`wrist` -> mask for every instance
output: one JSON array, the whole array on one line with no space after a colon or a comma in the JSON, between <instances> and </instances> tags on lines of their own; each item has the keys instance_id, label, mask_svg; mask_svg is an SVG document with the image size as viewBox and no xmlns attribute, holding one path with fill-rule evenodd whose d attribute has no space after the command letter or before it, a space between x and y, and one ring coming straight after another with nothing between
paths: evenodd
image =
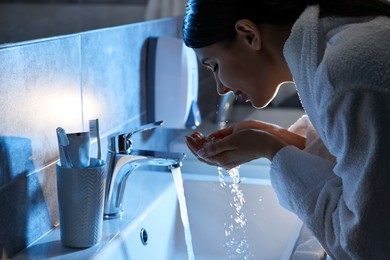
<instances>
[{"instance_id":1,"label":"wrist","mask_svg":"<svg viewBox=\"0 0 390 260\"><path fill-rule=\"evenodd\" d=\"M271 161L272 161L274 157L280 150L288 145L288 144L280 140L278 140L273 146L272 144L272 149L269 150L269 152L266 157Z\"/></svg>"}]
</instances>

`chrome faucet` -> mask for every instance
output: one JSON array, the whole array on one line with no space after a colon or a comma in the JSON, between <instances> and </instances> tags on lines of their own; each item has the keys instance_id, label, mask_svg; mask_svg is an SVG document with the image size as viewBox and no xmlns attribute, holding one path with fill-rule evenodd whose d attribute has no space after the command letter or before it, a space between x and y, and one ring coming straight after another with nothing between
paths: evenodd
<instances>
[{"instance_id":1,"label":"chrome faucet","mask_svg":"<svg viewBox=\"0 0 390 260\"><path fill-rule=\"evenodd\" d=\"M142 150L131 150L133 142L132 142L131 138L133 134L139 132L155 128L164 122L161 121L145 125L144 125L132 131L124 133L117 133L113 134L108 137L107 170L107 174L104 209L104 218L109 219L121 217L123 214L122 205L123 197L126 185L126 181L128 177L134 170L143 165L151 165L168 167L169 169L181 167L185 154L183 153L177 153Z\"/></svg>"},{"instance_id":2,"label":"chrome faucet","mask_svg":"<svg viewBox=\"0 0 390 260\"><path fill-rule=\"evenodd\" d=\"M225 126L230 119L230 118L236 98L233 92L229 92L219 97L219 99L215 116L214 121L214 122L220 126Z\"/></svg>"}]
</instances>

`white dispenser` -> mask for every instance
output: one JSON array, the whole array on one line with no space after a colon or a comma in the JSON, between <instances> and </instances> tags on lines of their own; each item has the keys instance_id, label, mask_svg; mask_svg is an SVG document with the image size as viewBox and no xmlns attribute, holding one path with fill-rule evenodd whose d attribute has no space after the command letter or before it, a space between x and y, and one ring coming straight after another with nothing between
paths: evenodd
<instances>
[{"instance_id":1,"label":"white dispenser","mask_svg":"<svg viewBox=\"0 0 390 260\"><path fill-rule=\"evenodd\" d=\"M164 37L155 37L148 40L146 81L147 89L148 121L153 122L163 120L164 122L163 126L169 128L194 128L200 125L201 118L197 103L198 93L198 67L196 54L193 50L185 46L182 40L176 38Z\"/></svg>"}]
</instances>

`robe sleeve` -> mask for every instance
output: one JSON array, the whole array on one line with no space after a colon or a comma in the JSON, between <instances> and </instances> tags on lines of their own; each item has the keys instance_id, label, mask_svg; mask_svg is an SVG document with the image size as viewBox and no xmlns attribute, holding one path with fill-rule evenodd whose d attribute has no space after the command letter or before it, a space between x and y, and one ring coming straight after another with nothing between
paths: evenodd
<instances>
[{"instance_id":1,"label":"robe sleeve","mask_svg":"<svg viewBox=\"0 0 390 260\"><path fill-rule=\"evenodd\" d=\"M323 131L324 141L330 151L336 158L336 163L317 155L288 146L280 150L275 156L271 165L271 181L282 206L297 214L300 218L316 237L330 256L335 259L386 259L390 254L390 248L388 244L390 239L390 92L385 87L381 91L368 88L360 87L339 93L334 95L321 117L322 127L319 131Z\"/></svg>"}]
</instances>

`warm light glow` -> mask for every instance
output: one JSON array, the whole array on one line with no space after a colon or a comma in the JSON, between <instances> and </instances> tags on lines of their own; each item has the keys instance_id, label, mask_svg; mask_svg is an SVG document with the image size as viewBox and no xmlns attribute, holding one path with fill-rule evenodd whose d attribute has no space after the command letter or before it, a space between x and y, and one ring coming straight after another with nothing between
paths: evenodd
<instances>
[{"instance_id":1,"label":"warm light glow","mask_svg":"<svg viewBox=\"0 0 390 260\"><path fill-rule=\"evenodd\" d=\"M100 114L98 103L95 99L89 96L84 96L83 101L84 107L83 105L84 122L87 122L87 124L89 120L98 118ZM88 126L89 125L85 126L88 127Z\"/></svg>"},{"instance_id":2,"label":"warm light glow","mask_svg":"<svg viewBox=\"0 0 390 260\"><path fill-rule=\"evenodd\" d=\"M88 131L88 124L83 126L83 120L84 118L84 123L91 119L97 118L99 114L97 103L92 97L88 96L81 97L81 92L77 87L61 86L52 87L52 90L46 91L42 91L42 89L29 97L30 103L29 109L31 114L32 124L36 125L37 124L48 127L53 127L53 129L59 126L63 127L68 132L73 132Z\"/></svg>"},{"instance_id":3,"label":"warm light glow","mask_svg":"<svg viewBox=\"0 0 390 260\"><path fill-rule=\"evenodd\" d=\"M46 107L46 109L52 113L54 117L55 116L65 119L69 120L73 120L72 117L76 116L81 114L81 100L79 95L69 94L64 94L62 95L58 95L56 98L55 96L47 98Z\"/></svg>"}]
</instances>

